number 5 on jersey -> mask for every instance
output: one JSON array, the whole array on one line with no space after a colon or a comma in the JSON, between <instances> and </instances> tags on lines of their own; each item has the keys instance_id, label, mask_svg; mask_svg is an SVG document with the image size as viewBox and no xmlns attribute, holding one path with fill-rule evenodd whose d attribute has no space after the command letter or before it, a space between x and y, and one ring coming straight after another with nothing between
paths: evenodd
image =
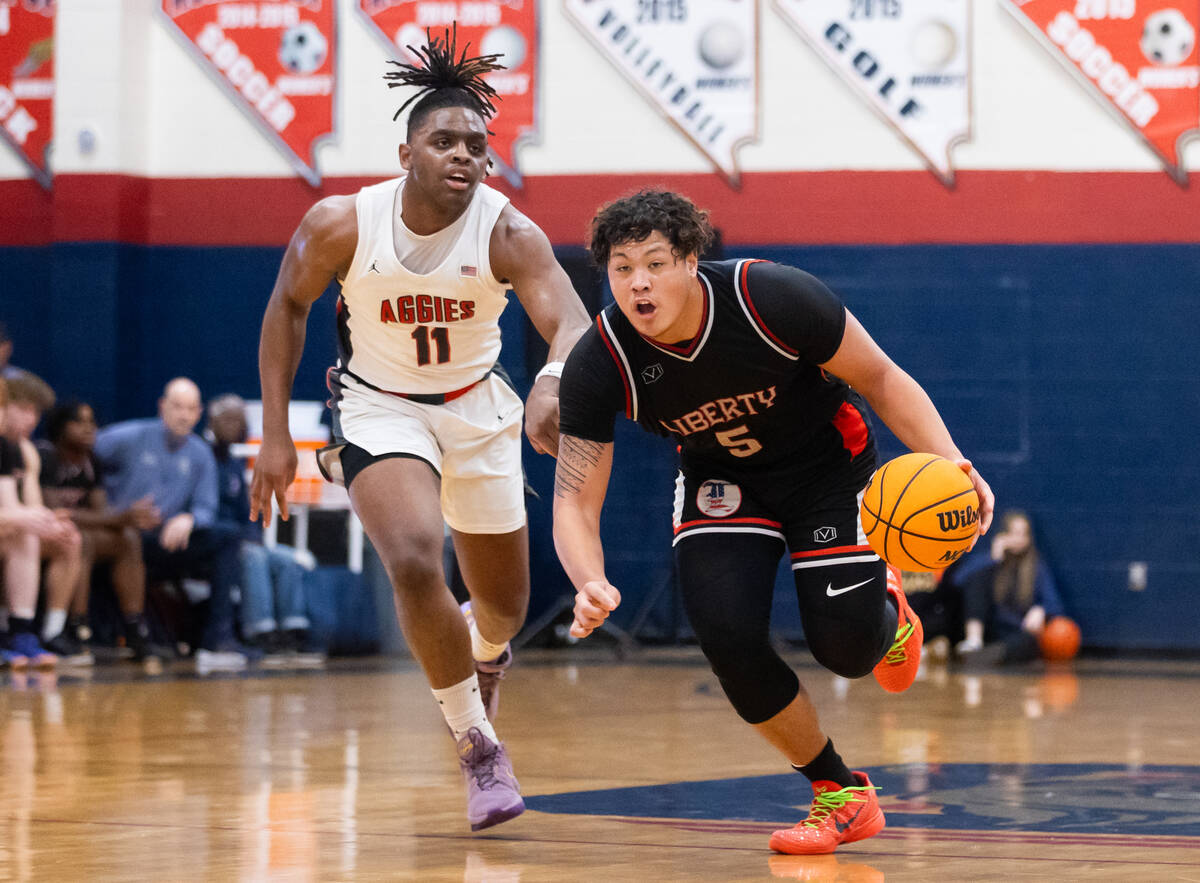
<instances>
[{"instance_id":1,"label":"number 5 on jersey","mask_svg":"<svg viewBox=\"0 0 1200 883\"><path fill-rule=\"evenodd\" d=\"M415 328L410 336L416 341L418 366L423 366L431 363L431 353L430 340L432 339L436 348L436 364L443 364L450 361L451 355L448 328L443 326L434 327L431 331L429 326L421 325Z\"/></svg>"},{"instance_id":2,"label":"number 5 on jersey","mask_svg":"<svg viewBox=\"0 0 1200 883\"><path fill-rule=\"evenodd\" d=\"M749 431L748 426L742 425L726 431L718 431L714 434L719 443L726 447L732 455L739 457L748 457L762 450L762 444L757 440L746 436Z\"/></svg>"}]
</instances>

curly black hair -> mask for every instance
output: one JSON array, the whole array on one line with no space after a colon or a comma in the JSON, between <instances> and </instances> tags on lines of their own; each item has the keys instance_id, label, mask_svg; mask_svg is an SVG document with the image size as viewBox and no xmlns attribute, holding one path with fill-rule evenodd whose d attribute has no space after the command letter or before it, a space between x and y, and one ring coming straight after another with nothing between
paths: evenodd
<instances>
[{"instance_id":1,"label":"curly black hair","mask_svg":"<svg viewBox=\"0 0 1200 883\"><path fill-rule=\"evenodd\" d=\"M419 90L400 106L392 119L398 119L404 110L415 103L407 122L407 135L410 141L413 133L433 111L445 107L466 107L476 112L486 121L497 113L492 100L497 94L494 88L483 79L483 74L507 68L497 62L501 55L493 54L467 58L468 42L457 59L457 23L452 30L446 29L443 36L434 38L427 28L427 45L419 47L405 47L422 62L411 64L393 60L387 62L400 69L383 74L389 88L416 86Z\"/></svg>"},{"instance_id":2,"label":"curly black hair","mask_svg":"<svg viewBox=\"0 0 1200 883\"><path fill-rule=\"evenodd\" d=\"M706 210L699 209L686 197L670 191L647 189L606 204L599 209L591 223L589 251L593 262L600 267L606 266L613 247L628 242L640 242L657 230L670 242L673 254L678 258L702 253L713 240L714 233Z\"/></svg>"},{"instance_id":3,"label":"curly black hair","mask_svg":"<svg viewBox=\"0 0 1200 883\"><path fill-rule=\"evenodd\" d=\"M52 444L57 444L63 436L67 424L78 420L81 410L85 407L89 407L85 402L72 398L57 404L46 413L44 420L44 430L47 438Z\"/></svg>"}]
</instances>

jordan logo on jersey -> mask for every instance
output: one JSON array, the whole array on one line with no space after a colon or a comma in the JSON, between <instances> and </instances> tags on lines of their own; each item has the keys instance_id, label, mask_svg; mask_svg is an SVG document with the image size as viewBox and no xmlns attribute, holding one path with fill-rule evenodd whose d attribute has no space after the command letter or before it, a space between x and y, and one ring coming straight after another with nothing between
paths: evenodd
<instances>
[{"instance_id":1,"label":"jordan logo on jersey","mask_svg":"<svg viewBox=\"0 0 1200 883\"><path fill-rule=\"evenodd\" d=\"M377 267L377 261L374 259L369 267L368 272L373 272L377 274L381 274Z\"/></svg>"},{"instance_id":2,"label":"jordan logo on jersey","mask_svg":"<svg viewBox=\"0 0 1200 883\"><path fill-rule=\"evenodd\" d=\"M773 406L777 393L775 385L764 389L731 397L723 397L707 402L690 412L670 421L660 420L661 425L669 431L683 436L687 436L726 422L754 415Z\"/></svg>"}]
</instances>

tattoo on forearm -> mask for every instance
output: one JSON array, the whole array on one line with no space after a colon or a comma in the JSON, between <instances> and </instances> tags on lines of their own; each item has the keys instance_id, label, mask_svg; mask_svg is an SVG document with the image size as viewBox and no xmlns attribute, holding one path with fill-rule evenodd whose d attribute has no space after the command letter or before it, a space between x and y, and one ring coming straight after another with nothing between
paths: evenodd
<instances>
[{"instance_id":1,"label":"tattoo on forearm","mask_svg":"<svg viewBox=\"0 0 1200 883\"><path fill-rule=\"evenodd\" d=\"M598 443L567 435L560 438L555 480L555 496L575 495L580 493L589 473L598 465L604 446Z\"/></svg>"}]
</instances>

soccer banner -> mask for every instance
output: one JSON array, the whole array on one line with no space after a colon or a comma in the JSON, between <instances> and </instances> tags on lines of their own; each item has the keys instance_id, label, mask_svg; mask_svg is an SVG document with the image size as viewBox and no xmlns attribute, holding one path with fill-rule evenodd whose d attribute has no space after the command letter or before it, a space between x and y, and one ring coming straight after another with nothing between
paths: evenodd
<instances>
[{"instance_id":1,"label":"soccer banner","mask_svg":"<svg viewBox=\"0 0 1200 883\"><path fill-rule=\"evenodd\" d=\"M737 149L758 137L759 16L756 0L563 0L566 13L595 44L598 50L717 167L730 184L737 187L739 176Z\"/></svg>"},{"instance_id":2,"label":"soccer banner","mask_svg":"<svg viewBox=\"0 0 1200 883\"><path fill-rule=\"evenodd\" d=\"M537 140L540 56L537 0L465 0L457 3L438 0L359 0L359 12L396 60L412 64L419 59L405 47L418 49L427 45L429 36L439 38L449 29L456 28L458 55L467 47L467 56L498 54L506 70L489 73L483 77L497 93L495 117L488 123L490 152L501 173L513 186L521 187L521 178L516 157L518 145ZM393 94L401 105L407 97Z\"/></svg>"},{"instance_id":3,"label":"soccer banner","mask_svg":"<svg viewBox=\"0 0 1200 883\"><path fill-rule=\"evenodd\" d=\"M0 0L0 134L29 168L32 175L44 187L50 187L51 175L46 154L51 141L55 87L53 54L55 5L54 0Z\"/></svg>"},{"instance_id":4,"label":"soccer banner","mask_svg":"<svg viewBox=\"0 0 1200 883\"><path fill-rule=\"evenodd\" d=\"M1005 7L1118 118L1135 129L1160 158L1169 173L1180 185L1187 185L1186 172L1181 168L1180 150L1186 134L1200 126L1200 68L1197 64L1196 36L1200 17L1200 4L1193 0L1006 0Z\"/></svg>"},{"instance_id":5,"label":"soccer banner","mask_svg":"<svg viewBox=\"0 0 1200 883\"><path fill-rule=\"evenodd\" d=\"M293 167L314 187L321 183L315 160L315 146L334 133L334 114L336 57L335 0L257 0L253 2L225 2L221 0L162 0L162 10L186 48L287 158Z\"/></svg>"},{"instance_id":6,"label":"soccer banner","mask_svg":"<svg viewBox=\"0 0 1200 883\"><path fill-rule=\"evenodd\" d=\"M775 0L776 8L825 61L907 141L945 186L953 186L954 174L950 153L956 144L970 139L970 0Z\"/></svg>"}]
</instances>

